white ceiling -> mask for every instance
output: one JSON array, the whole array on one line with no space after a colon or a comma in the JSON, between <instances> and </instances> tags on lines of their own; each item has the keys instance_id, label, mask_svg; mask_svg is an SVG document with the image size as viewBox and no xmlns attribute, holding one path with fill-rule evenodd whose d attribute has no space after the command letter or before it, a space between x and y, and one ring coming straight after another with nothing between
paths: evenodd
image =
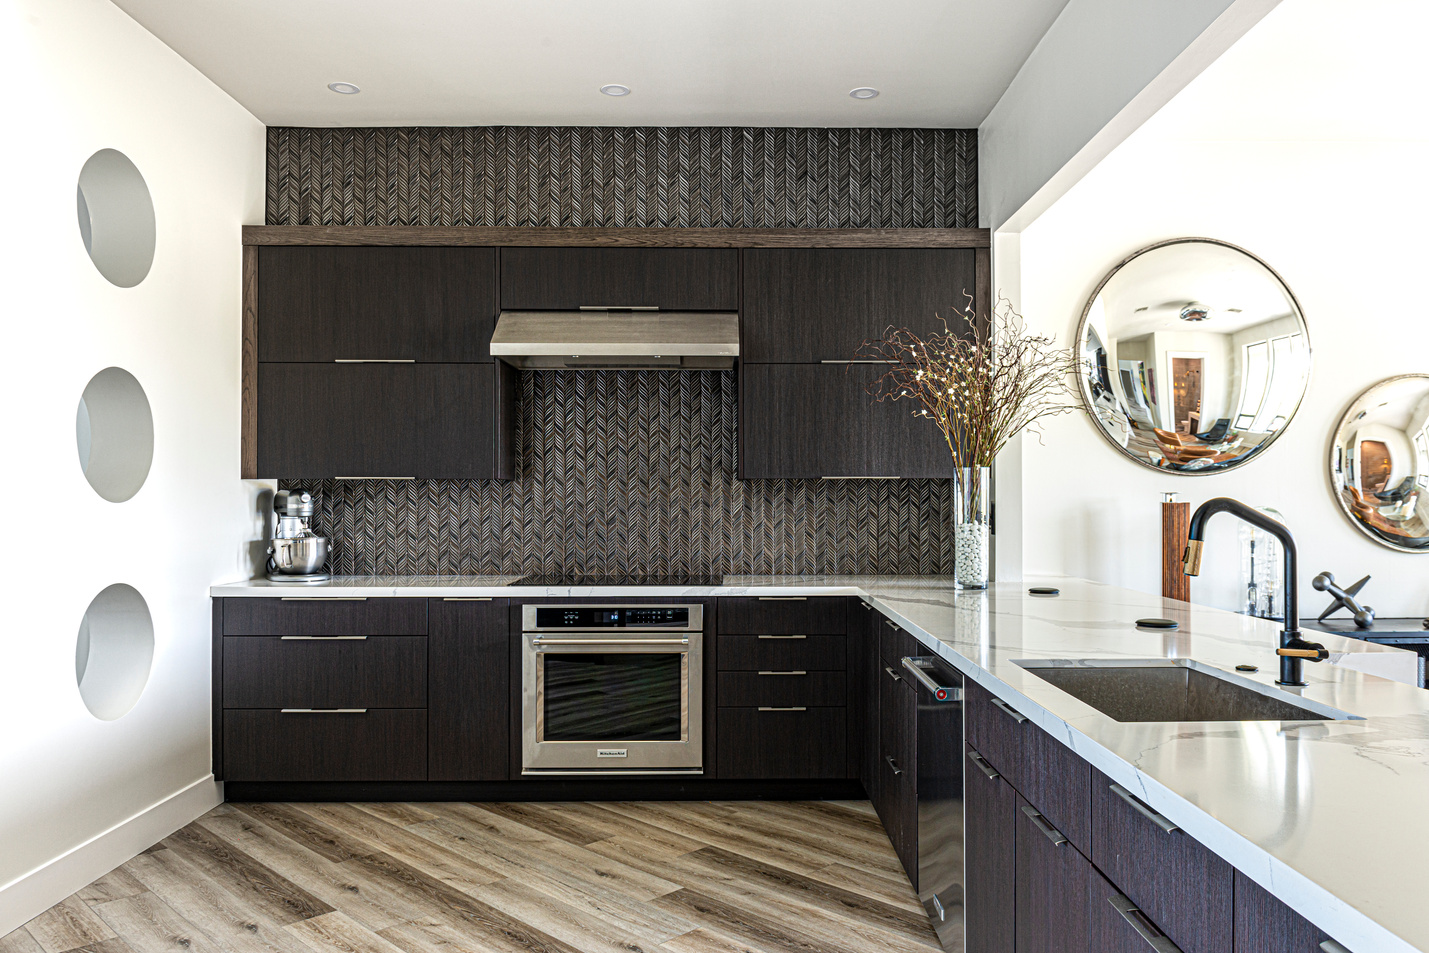
<instances>
[{"instance_id":1,"label":"white ceiling","mask_svg":"<svg viewBox=\"0 0 1429 953\"><path fill-rule=\"evenodd\" d=\"M981 122L1068 0L402 0L113 0L268 125L684 125L974 127ZM363 91L342 97L325 88L334 81L354 82ZM609 82L630 86L633 94L617 99L597 92ZM847 93L860 85L878 88L879 98L855 102Z\"/></svg>"}]
</instances>

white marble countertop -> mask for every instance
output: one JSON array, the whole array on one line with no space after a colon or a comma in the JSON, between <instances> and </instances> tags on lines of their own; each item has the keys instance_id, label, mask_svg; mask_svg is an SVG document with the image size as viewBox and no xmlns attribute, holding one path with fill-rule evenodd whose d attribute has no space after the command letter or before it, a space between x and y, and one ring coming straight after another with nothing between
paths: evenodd
<instances>
[{"instance_id":1,"label":"white marble countertop","mask_svg":"<svg viewBox=\"0 0 1429 953\"><path fill-rule=\"evenodd\" d=\"M1349 667L1412 668L1414 656L1398 649L1312 632L1333 653L1329 663L1304 665L1309 686L1292 692L1358 716L1363 720L1294 722L1118 723L1014 663L1015 659L1192 659L1228 671L1245 662L1260 667L1249 679L1273 686L1277 624L1081 580L1063 578L999 584L987 592L957 592L947 578L827 576L726 576L719 587L511 586L519 577L353 577L300 587L259 581L212 587L212 596L600 597L605 596L854 595L863 597L955 667L1000 697L1356 953L1429 953L1429 922L1420 908L1429 895L1429 692ZM1139 630L1133 622L1151 616L1175 619L1182 625L1175 631ZM1029 596L1025 588L1041 583L1060 587L1060 597Z\"/></svg>"}]
</instances>

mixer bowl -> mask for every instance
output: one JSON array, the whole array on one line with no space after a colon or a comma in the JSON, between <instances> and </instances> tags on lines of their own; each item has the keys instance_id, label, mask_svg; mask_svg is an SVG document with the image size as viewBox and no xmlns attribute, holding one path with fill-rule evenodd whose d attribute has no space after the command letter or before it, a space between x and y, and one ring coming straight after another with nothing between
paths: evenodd
<instances>
[{"instance_id":1,"label":"mixer bowl","mask_svg":"<svg viewBox=\"0 0 1429 953\"><path fill-rule=\"evenodd\" d=\"M329 544L328 538L313 535L296 538L274 539L268 551L270 556L270 571L286 575L306 575L320 573L328 558Z\"/></svg>"}]
</instances>

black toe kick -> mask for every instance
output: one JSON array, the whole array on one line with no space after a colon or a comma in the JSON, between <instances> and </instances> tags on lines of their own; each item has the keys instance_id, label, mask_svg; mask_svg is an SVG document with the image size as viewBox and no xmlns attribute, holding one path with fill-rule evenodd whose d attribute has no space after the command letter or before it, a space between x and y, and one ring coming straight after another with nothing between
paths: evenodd
<instances>
[{"instance_id":1,"label":"black toe kick","mask_svg":"<svg viewBox=\"0 0 1429 953\"><path fill-rule=\"evenodd\" d=\"M472 802L529 801L718 800L780 800L863 799L867 796L858 780L787 780L725 781L696 778L582 778L484 782L433 782L411 781L356 782L226 782L224 799L235 802L467 801Z\"/></svg>"}]
</instances>

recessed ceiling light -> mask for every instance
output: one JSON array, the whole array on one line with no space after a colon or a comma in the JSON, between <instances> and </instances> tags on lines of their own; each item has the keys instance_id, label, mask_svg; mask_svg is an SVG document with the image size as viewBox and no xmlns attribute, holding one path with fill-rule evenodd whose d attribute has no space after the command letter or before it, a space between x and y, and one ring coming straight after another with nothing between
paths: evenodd
<instances>
[{"instance_id":1,"label":"recessed ceiling light","mask_svg":"<svg viewBox=\"0 0 1429 953\"><path fill-rule=\"evenodd\" d=\"M867 100L875 98L879 95L879 90L869 87L861 87L850 90L849 97L859 100Z\"/></svg>"},{"instance_id":2,"label":"recessed ceiling light","mask_svg":"<svg viewBox=\"0 0 1429 953\"><path fill-rule=\"evenodd\" d=\"M333 92L345 95L351 95L359 93L361 90L357 85L346 82L335 82L328 85L328 88Z\"/></svg>"},{"instance_id":3,"label":"recessed ceiling light","mask_svg":"<svg viewBox=\"0 0 1429 953\"><path fill-rule=\"evenodd\" d=\"M631 88L620 84L609 84L600 87L600 92L608 96L621 97L631 94Z\"/></svg>"}]
</instances>

